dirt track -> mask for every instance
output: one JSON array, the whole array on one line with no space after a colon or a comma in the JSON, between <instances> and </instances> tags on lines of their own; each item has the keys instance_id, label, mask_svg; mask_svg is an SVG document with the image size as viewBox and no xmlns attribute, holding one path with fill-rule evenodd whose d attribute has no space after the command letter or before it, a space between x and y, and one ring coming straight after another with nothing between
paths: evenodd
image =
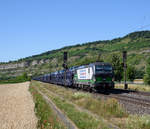
<instances>
[{"instance_id":1,"label":"dirt track","mask_svg":"<svg viewBox=\"0 0 150 129\"><path fill-rule=\"evenodd\" d=\"M37 119L34 113L34 104L31 96L28 90L29 86L29 82L24 83L14 84L0 85L0 129L36 129Z\"/></svg>"}]
</instances>

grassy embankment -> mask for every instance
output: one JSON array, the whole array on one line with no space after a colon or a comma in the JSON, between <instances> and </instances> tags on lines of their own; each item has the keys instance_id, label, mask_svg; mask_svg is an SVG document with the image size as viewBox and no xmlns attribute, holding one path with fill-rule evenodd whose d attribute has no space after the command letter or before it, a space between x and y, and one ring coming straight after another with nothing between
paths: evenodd
<instances>
[{"instance_id":1,"label":"grassy embankment","mask_svg":"<svg viewBox=\"0 0 150 129\"><path fill-rule=\"evenodd\" d=\"M73 105L64 100L63 101L60 97L54 96L51 94L44 92L45 91L41 88L40 87L40 83L38 83L34 81L32 81L31 83L32 87L33 90L34 87L38 88L36 87L40 88L40 90L44 93L55 103L57 107L67 115L70 120L72 120L73 124L74 122L76 126L80 129L97 129L99 128L99 124L101 124L102 127L106 129L108 129L106 125L105 125L102 120L102 122L90 115L86 112L82 111L80 111ZM38 114L41 115L43 114Z\"/></svg>"},{"instance_id":2,"label":"grassy embankment","mask_svg":"<svg viewBox=\"0 0 150 129\"><path fill-rule=\"evenodd\" d=\"M146 85L141 85L143 84L139 85L141 84L136 85L138 84L128 84L128 89L139 91L141 91L150 92L150 86ZM119 88L124 89L124 84L115 84L115 88Z\"/></svg>"},{"instance_id":3,"label":"grassy embankment","mask_svg":"<svg viewBox=\"0 0 150 129\"><path fill-rule=\"evenodd\" d=\"M87 113L82 111L77 110L74 105L73 105L58 97L54 96L53 97L50 93L48 96L56 105L56 106L64 112L65 112L65 113L75 124L78 128L83 129L97 129L99 125L99 123L100 121L91 116Z\"/></svg>"},{"instance_id":4,"label":"grassy embankment","mask_svg":"<svg viewBox=\"0 0 150 129\"><path fill-rule=\"evenodd\" d=\"M59 119L58 119L53 111L45 101L41 95L37 92L33 85L35 84L31 83L30 86L29 90L31 93L33 97L35 104L35 111L36 115L38 118L38 123L37 128L44 129L66 129L66 127L62 124L64 123L61 123Z\"/></svg>"},{"instance_id":5,"label":"grassy embankment","mask_svg":"<svg viewBox=\"0 0 150 129\"><path fill-rule=\"evenodd\" d=\"M127 114L123 108L117 101L118 100L113 99L103 100L105 99L97 98L93 97L90 93L79 92L61 87L34 81L32 81L32 85L33 84L36 86L43 92L51 98L51 99L57 106L58 107L65 112L70 119L80 128L88 127L90 127L85 124L89 124L92 128L98 128L98 127L96 122L91 123L93 124L87 123L88 119L88 117L79 113L72 111L76 108L73 107L73 105L66 103L69 101L74 104L75 104L79 107L86 109L92 113L97 115L98 116L98 120L101 121L102 119L100 118L104 118L106 121L108 121L101 124L106 126L104 127L99 126L102 128L106 128L106 127L107 122L109 122L114 124L118 126L122 129L150 129L150 116L148 115L139 116L137 115L133 115ZM48 89L50 91L52 92L47 92ZM52 95L55 94L56 94L56 96ZM80 116L82 116L81 118L80 120ZM46 87L47 90L45 90ZM53 94L50 93L53 92ZM83 116L83 120L82 118Z\"/></svg>"}]
</instances>

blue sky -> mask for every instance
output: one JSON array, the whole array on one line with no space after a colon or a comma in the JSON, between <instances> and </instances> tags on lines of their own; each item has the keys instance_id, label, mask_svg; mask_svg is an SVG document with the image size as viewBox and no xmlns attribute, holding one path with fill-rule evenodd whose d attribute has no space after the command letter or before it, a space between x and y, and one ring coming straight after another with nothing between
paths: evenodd
<instances>
[{"instance_id":1,"label":"blue sky","mask_svg":"<svg viewBox=\"0 0 150 129\"><path fill-rule=\"evenodd\" d=\"M146 30L150 30L150 2L149 0L0 0L0 62L14 60L25 57L37 54L51 50L61 48L61 47L81 43L98 40L112 39L117 37L121 37L131 32L135 31ZM147 25L149 26L141 29L141 27Z\"/></svg>"}]
</instances>

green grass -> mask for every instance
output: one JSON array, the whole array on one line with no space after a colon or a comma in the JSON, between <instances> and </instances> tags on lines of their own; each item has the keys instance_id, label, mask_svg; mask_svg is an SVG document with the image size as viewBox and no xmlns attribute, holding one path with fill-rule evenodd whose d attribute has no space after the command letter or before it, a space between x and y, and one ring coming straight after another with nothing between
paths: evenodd
<instances>
[{"instance_id":1,"label":"green grass","mask_svg":"<svg viewBox=\"0 0 150 129\"><path fill-rule=\"evenodd\" d=\"M122 107L118 102L116 99L109 99L105 100L92 97L92 95L91 94L87 92L88 93L78 92L73 92L73 91L62 87L54 86L50 84L46 84L38 82L34 82L37 83L38 83L39 86L42 86L46 88L54 93L59 95L63 97L63 98L72 102L83 108L87 109L96 114L105 118L120 117L124 117L128 115ZM98 109L100 110L97 110Z\"/></svg>"},{"instance_id":2,"label":"green grass","mask_svg":"<svg viewBox=\"0 0 150 129\"><path fill-rule=\"evenodd\" d=\"M75 103L80 106L86 109L87 109L92 112L100 116L105 118L106 119L110 119L116 117L123 118L121 117L126 117L127 115L127 114L120 104L118 102L116 99L111 99L105 100L99 99L89 98L86 98L82 99L78 99L78 102L77 99Z\"/></svg>"},{"instance_id":3,"label":"green grass","mask_svg":"<svg viewBox=\"0 0 150 129\"><path fill-rule=\"evenodd\" d=\"M95 118L90 114L86 113L88 112L82 111L81 111L77 108L71 103L67 103L69 102L65 100L60 97L59 97L56 95L52 94L48 92L43 88L39 85L37 85L39 89L53 101L59 109L63 111L68 117L69 118L72 120L79 129L109 129L107 124L102 120L104 119L99 119ZM36 83L35 81L34 83Z\"/></svg>"},{"instance_id":4,"label":"green grass","mask_svg":"<svg viewBox=\"0 0 150 129\"><path fill-rule=\"evenodd\" d=\"M78 128L83 129L97 129L98 125L99 125L99 121L94 118L88 114L84 112L79 111L72 105L64 101L57 97L52 97L52 96L50 97L57 106L59 108L64 111L71 120L75 123Z\"/></svg>"},{"instance_id":5,"label":"green grass","mask_svg":"<svg viewBox=\"0 0 150 129\"><path fill-rule=\"evenodd\" d=\"M150 115L142 115L144 116L136 115L129 115L129 114L125 112L124 108L120 105L116 99L111 99L105 100L98 98L93 97L92 94L88 93L80 92L72 90L68 88L60 87L62 86L57 86L50 84L43 83L39 82L33 81L33 83L37 84L38 87L44 92L46 91L42 88L44 88L65 99L63 100L58 97L54 97L53 95L50 95L50 97L60 109L64 111L69 117L72 121L76 121L76 124L79 124L80 128L81 127L85 124L79 122L78 119L80 119L78 115L84 116L83 118L87 116L85 115L83 115L75 111L75 107L74 106L67 103L69 101L84 109L86 109L90 111L94 114L98 115L100 118L104 118L108 123L111 123L121 128L122 129L150 129ZM104 123L105 127L103 125L102 128L106 128L108 127L106 122ZM81 121L83 120L81 116ZM46 94L50 94L49 92ZM87 119L89 119L88 116Z\"/></svg>"},{"instance_id":6,"label":"green grass","mask_svg":"<svg viewBox=\"0 0 150 129\"><path fill-rule=\"evenodd\" d=\"M72 96L72 98L76 100L87 97L90 97L90 95L85 93L79 92L75 92Z\"/></svg>"},{"instance_id":7,"label":"green grass","mask_svg":"<svg viewBox=\"0 0 150 129\"><path fill-rule=\"evenodd\" d=\"M29 90L31 93L33 97L35 104L35 111L36 115L38 118L38 123L37 128L44 129L66 129L65 127L56 116L52 109L49 106L45 101L41 95L35 90L33 83L31 83Z\"/></svg>"},{"instance_id":8,"label":"green grass","mask_svg":"<svg viewBox=\"0 0 150 129\"><path fill-rule=\"evenodd\" d=\"M15 77L10 78L6 78L2 77L4 78L0 80L0 84L6 84L15 83L19 83L29 81L31 80L31 77L28 76L27 73L23 73L22 75Z\"/></svg>"},{"instance_id":9,"label":"green grass","mask_svg":"<svg viewBox=\"0 0 150 129\"><path fill-rule=\"evenodd\" d=\"M9 84L16 83L20 83L25 82L30 80L2 80L1 79L0 84Z\"/></svg>"},{"instance_id":10,"label":"green grass","mask_svg":"<svg viewBox=\"0 0 150 129\"><path fill-rule=\"evenodd\" d=\"M150 129L150 116L146 115L144 115L140 117L137 115L130 115L126 121L126 128L129 129L134 129L132 128L137 129Z\"/></svg>"},{"instance_id":11,"label":"green grass","mask_svg":"<svg viewBox=\"0 0 150 129\"><path fill-rule=\"evenodd\" d=\"M139 84L140 85L134 84L128 84L128 89L133 90L139 91L150 92L150 86L149 85L145 85ZM115 87L118 88L124 89L124 84L115 84Z\"/></svg>"}]
</instances>

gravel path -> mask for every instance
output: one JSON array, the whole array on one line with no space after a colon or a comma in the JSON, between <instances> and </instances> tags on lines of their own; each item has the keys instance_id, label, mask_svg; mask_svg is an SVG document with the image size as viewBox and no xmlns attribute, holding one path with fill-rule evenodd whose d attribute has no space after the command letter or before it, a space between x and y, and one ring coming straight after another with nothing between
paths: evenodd
<instances>
[{"instance_id":1,"label":"gravel path","mask_svg":"<svg viewBox=\"0 0 150 129\"><path fill-rule=\"evenodd\" d=\"M34 113L34 103L31 96L29 91L28 90L29 86L29 82L24 83L12 84L0 85L0 129L36 129L37 119Z\"/></svg>"}]
</instances>

